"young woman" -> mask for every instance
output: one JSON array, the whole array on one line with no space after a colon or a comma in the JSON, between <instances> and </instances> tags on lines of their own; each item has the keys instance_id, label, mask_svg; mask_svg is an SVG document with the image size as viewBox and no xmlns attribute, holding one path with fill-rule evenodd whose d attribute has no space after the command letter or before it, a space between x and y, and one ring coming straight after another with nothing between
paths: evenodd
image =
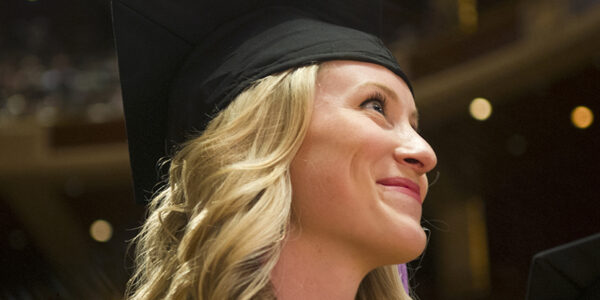
<instances>
[{"instance_id":1,"label":"young woman","mask_svg":"<svg viewBox=\"0 0 600 300\"><path fill-rule=\"evenodd\" d=\"M431 148L417 133L417 111L408 82L387 50L371 36L362 32L305 18L305 13L288 15L288 10L268 8L257 15L253 9L251 20L259 20L258 16L286 16L250 35L245 34L234 55L243 56L243 70L222 76L215 86L214 74L231 67L231 52L206 76L197 76L199 53L186 54L187 60L174 83L169 84L169 101L177 106L169 108L169 133L185 127L173 111L186 112L185 116L193 120L202 116L189 110L186 89L206 88L205 97L216 99L219 110L196 137L187 137L170 161L167 185L150 201L148 218L136 240L136 268L127 293L132 299L408 299L396 266L416 258L425 249L426 237L420 225L421 209L427 190L426 173L436 165L436 157ZM132 131L126 102L133 98L127 77L132 71L123 67L123 47L119 51L131 148ZM269 63L252 64L266 55L274 57L278 68ZM220 28L233 28L237 35L241 27L228 25ZM117 45L126 37L117 31ZM260 51L248 55L247 47ZM295 49L293 57L285 47ZM125 8L136 6L132 0ZM239 81L253 78L251 82Z\"/></svg>"}]
</instances>

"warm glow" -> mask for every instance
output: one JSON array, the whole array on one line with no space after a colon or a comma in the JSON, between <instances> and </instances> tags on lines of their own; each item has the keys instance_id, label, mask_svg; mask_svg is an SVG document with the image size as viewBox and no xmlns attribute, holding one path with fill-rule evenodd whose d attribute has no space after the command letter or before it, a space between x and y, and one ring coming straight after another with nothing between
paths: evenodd
<instances>
[{"instance_id":1,"label":"warm glow","mask_svg":"<svg viewBox=\"0 0 600 300\"><path fill-rule=\"evenodd\" d=\"M110 240L113 232L111 224L104 220L100 219L95 221L94 221L90 227L90 234L93 239L99 242L106 242Z\"/></svg>"},{"instance_id":2,"label":"warm glow","mask_svg":"<svg viewBox=\"0 0 600 300\"><path fill-rule=\"evenodd\" d=\"M475 98L471 103L469 107L469 110L472 117L476 119L481 121L485 120L489 118L492 112L492 106L490 102L486 99L482 98Z\"/></svg>"},{"instance_id":3,"label":"warm glow","mask_svg":"<svg viewBox=\"0 0 600 300\"><path fill-rule=\"evenodd\" d=\"M475 197L466 201L467 241L468 239L469 266L471 273L471 284L473 289L482 292L489 291L490 287L490 273L489 256L487 230L486 221L484 201L479 197Z\"/></svg>"},{"instance_id":4,"label":"warm glow","mask_svg":"<svg viewBox=\"0 0 600 300\"><path fill-rule=\"evenodd\" d=\"M20 94L16 94L9 97L6 101L6 108L11 115L19 115L24 113L27 107L27 102L24 96Z\"/></svg>"},{"instance_id":5,"label":"warm glow","mask_svg":"<svg viewBox=\"0 0 600 300\"><path fill-rule=\"evenodd\" d=\"M571 120L575 127L582 129L588 128L593 122L593 112L588 108L584 106L579 106L574 109L573 110L571 114Z\"/></svg>"},{"instance_id":6,"label":"warm glow","mask_svg":"<svg viewBox=\"0 0 600 300\"><path fill-rule=\"evenodd\" d=\"M478 26L478 17L479 19L477 8L477 0L458 0L458 15L460 28L463 32L468 33L472 33L476 31Z\"/></svg>"}]
</instances>

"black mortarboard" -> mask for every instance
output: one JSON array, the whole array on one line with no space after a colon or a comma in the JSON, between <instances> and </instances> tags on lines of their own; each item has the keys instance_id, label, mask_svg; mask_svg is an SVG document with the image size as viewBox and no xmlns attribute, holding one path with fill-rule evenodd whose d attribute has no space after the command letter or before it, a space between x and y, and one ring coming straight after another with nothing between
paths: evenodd
<instances>
[{"instance_id":1,"label":"black mortarboard","mask_svg":"<svg viewBox=\"0 0 600 300\"><path fill-rule=\"evenodd\" d=\"M544 300L548 299L565 300L583 300L600 299L600 234L596 234L586 238L538 253L533 257L529 278L527 297L528 300Z\"/></svg>"},{"instance_id":2,"label":"black mortarboard","mask_svg":"<svg viewBox=\"0 0 600 300\"><path fill-rule=\"evenodd\" d=\"M144 202L148 192L153 191L160 178L157 163L159 159L170 154L172 146L182 142L192 133L201 131L215 112L224 107L255 80L294 67L330 60L354 60L375 63L386 67L404 79L411 86L394 58L378 38L381 20L381 2L370 0L349 1L341 0L254 0L214 1L184 0L112 0L114 28L135 192L137 202Z\"/></svg>"}]
</instances>

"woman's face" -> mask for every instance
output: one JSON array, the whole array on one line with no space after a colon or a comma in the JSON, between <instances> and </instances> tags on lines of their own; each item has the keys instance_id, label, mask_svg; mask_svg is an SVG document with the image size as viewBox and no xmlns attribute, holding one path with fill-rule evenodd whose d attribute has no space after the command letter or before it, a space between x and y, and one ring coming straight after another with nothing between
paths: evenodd
<instances>
[{"instance_id":1,"label":"woman's face","mask_svg":"<svg viewBox=\"0 0 600 300\"><path fill-rule=\"evenodd\" d=\"M323 64L318 74L312 119L305 139L291 166L291 177L293 189L293 226L305 238L325 249L339 249L352 257L378 266L409 261L417 257L425 248L426 236L420 224L421 212L428 185L426 175L436 164L436 156L429 144L416 132L417 114L412 94L403 80L386 68L374 64L350 61L336 61Z\"/></svg>"}]
</instances>

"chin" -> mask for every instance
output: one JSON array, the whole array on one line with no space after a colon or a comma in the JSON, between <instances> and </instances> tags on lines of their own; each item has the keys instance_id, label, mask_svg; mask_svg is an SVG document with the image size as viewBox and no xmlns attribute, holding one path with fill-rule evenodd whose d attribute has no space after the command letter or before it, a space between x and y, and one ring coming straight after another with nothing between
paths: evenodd
<instances>
[{"instance_id":1,"label":"chin","mask_svg":"<svg viewBox=\"0 0 600 300\"><path fill-rule=\"evenodd\" d=\"M396 253L402 253L401 257L398 257L399 263L406 263L415 259L421 255L424 251L426 247L427 241L427 237L423 229L420 226L418 229L414 230L414 232L404 238L402 242L401 249Z\"/></svg>"}]
</instances>

